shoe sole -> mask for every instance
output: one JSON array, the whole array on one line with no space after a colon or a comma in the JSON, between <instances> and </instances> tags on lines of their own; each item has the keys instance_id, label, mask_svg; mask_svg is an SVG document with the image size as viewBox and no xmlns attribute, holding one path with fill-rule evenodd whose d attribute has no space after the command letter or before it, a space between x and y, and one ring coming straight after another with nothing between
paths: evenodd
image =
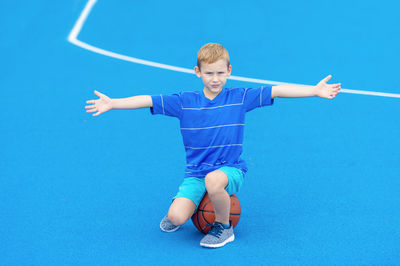
<instances>
[{"instance_id":1,"label":"shoe sole","mask_svg":"<svg viewBox=\"0 0 400 266\"><path fill-rule=\"evenodd\" d=\"M209 244L201 243L199 244L203 247L210 248L218 248L226 245L227 243L232 242L233 242L235 238L233 234L232 236L231 236L224 241L224 242L216 244Z\"/></svg>"}]
</instances>

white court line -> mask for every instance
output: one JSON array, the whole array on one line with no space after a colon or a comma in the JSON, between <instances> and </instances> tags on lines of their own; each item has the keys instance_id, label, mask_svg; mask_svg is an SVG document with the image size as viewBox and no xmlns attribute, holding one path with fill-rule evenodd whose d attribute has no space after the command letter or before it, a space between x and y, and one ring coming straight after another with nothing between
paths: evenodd
<instances>
[{"instance_id":1,"label":"white court line","mask_svg":"<svg viewBox=\"0 0 400 266\"><path fill-rule=\"evenodd\" d=\"M132 57L120 54L102 49L83 42L77 39L78 36L86 20L97 0L88 0L86 5L80 16L76 22L70 33L68 37L68 41L75 45L87 50L110 57L122 60L145 65L184 73L194 74L194 70L150 61ZM307 86L303 84L280 82L268 80L258 79L236 76L230 76L229 79L248 82L261 84L280 85L289 85L287 84ZM378 96L397 98L400 98L400 94L369 91L356 90L344 89L342 87L341 92L346 93L369 95Z\"/></svg>"}]
</instances>

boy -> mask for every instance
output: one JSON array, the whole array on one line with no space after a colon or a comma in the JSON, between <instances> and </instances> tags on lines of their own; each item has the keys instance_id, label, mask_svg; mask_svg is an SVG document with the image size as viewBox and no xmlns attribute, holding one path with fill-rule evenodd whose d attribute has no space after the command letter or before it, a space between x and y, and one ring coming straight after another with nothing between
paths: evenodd
<instances>
[{"instance_id":1,"label":"boy","mask_svg":"<svg viewBox=\"0 0 400 266\"><path fill-rule=\"evenodd\" d=\"M96 91L94 92L100 99L87 101L86 109L88 113L96 112L93 117L112 109L133 109L149 107L152 114L160 114L177 117L180 121L181 131L186 152L187 166L184 180L172 202L167 215L162 220L160 224L161 231L170 232L176 231L192 216L206 191L214 206L216 218L211 230L201 241L200 246L214 248L221 247L234 240L233 228L229 220L230 196L238 192L243 182L244 176L247 170L245 162L241 159L245 113L259 107L272 105L275 97L286 97L290 98L318 96L324 98L333 99L340 91L341 84L326 84L331 76L326 77L315 86L296 86L292 85L264 86L255 89L236 88L230 89L224 88L227 78L231 75L232 67L229 62L229 54L221 44L210 43L203 46L199 51L197 57L197 65L194 69L197 76L202 79L204 86L203 91L183 92L178 94L153 96L145 95L119 99L112 99Z\"/></svg>"}]
</instances>

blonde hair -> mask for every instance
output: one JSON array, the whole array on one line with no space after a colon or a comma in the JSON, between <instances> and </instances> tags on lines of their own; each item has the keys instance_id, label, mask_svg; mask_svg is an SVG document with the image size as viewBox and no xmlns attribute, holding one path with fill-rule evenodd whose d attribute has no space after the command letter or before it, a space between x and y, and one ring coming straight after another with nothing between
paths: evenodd
<instances>
[{"instance_id":1,"label":"blonde hair","mask_svg":"<svg viewBox=\"0 0 400 266\"><path fill-rule=\"evenodd\" d=\"M198 52L197 57L197 66L200 68L201 63L205 63L210 64L222 59L226 60L228 68L230 64L229 55L227 51L221 44L215 43L208 43L202 47L201 48Z\"/></svg>"}]
</instances>

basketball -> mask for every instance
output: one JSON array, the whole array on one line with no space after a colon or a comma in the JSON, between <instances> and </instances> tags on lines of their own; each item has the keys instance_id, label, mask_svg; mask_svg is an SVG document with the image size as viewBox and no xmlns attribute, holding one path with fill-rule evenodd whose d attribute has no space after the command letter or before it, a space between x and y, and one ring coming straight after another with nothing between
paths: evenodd
<instances>
[{"instance_id":1,"label":"basketball","mask_svg":"<svg viewBox=\"0 0 400 266\"><path fill-rule=\"evenodd\" d=\"M211 228L211 226L214 222L215 218L215 214L213 206L211 200L207 192L200 203L196 212L192 217L192 221L195 226L198 230L204 234L207 234ZM233 229L238 223L240 218L241 210L240 204L238 199L235 194L230 196L231 201L230 212L230 216L229 218L232 223Z\"/></svg>"}]
</instances>

